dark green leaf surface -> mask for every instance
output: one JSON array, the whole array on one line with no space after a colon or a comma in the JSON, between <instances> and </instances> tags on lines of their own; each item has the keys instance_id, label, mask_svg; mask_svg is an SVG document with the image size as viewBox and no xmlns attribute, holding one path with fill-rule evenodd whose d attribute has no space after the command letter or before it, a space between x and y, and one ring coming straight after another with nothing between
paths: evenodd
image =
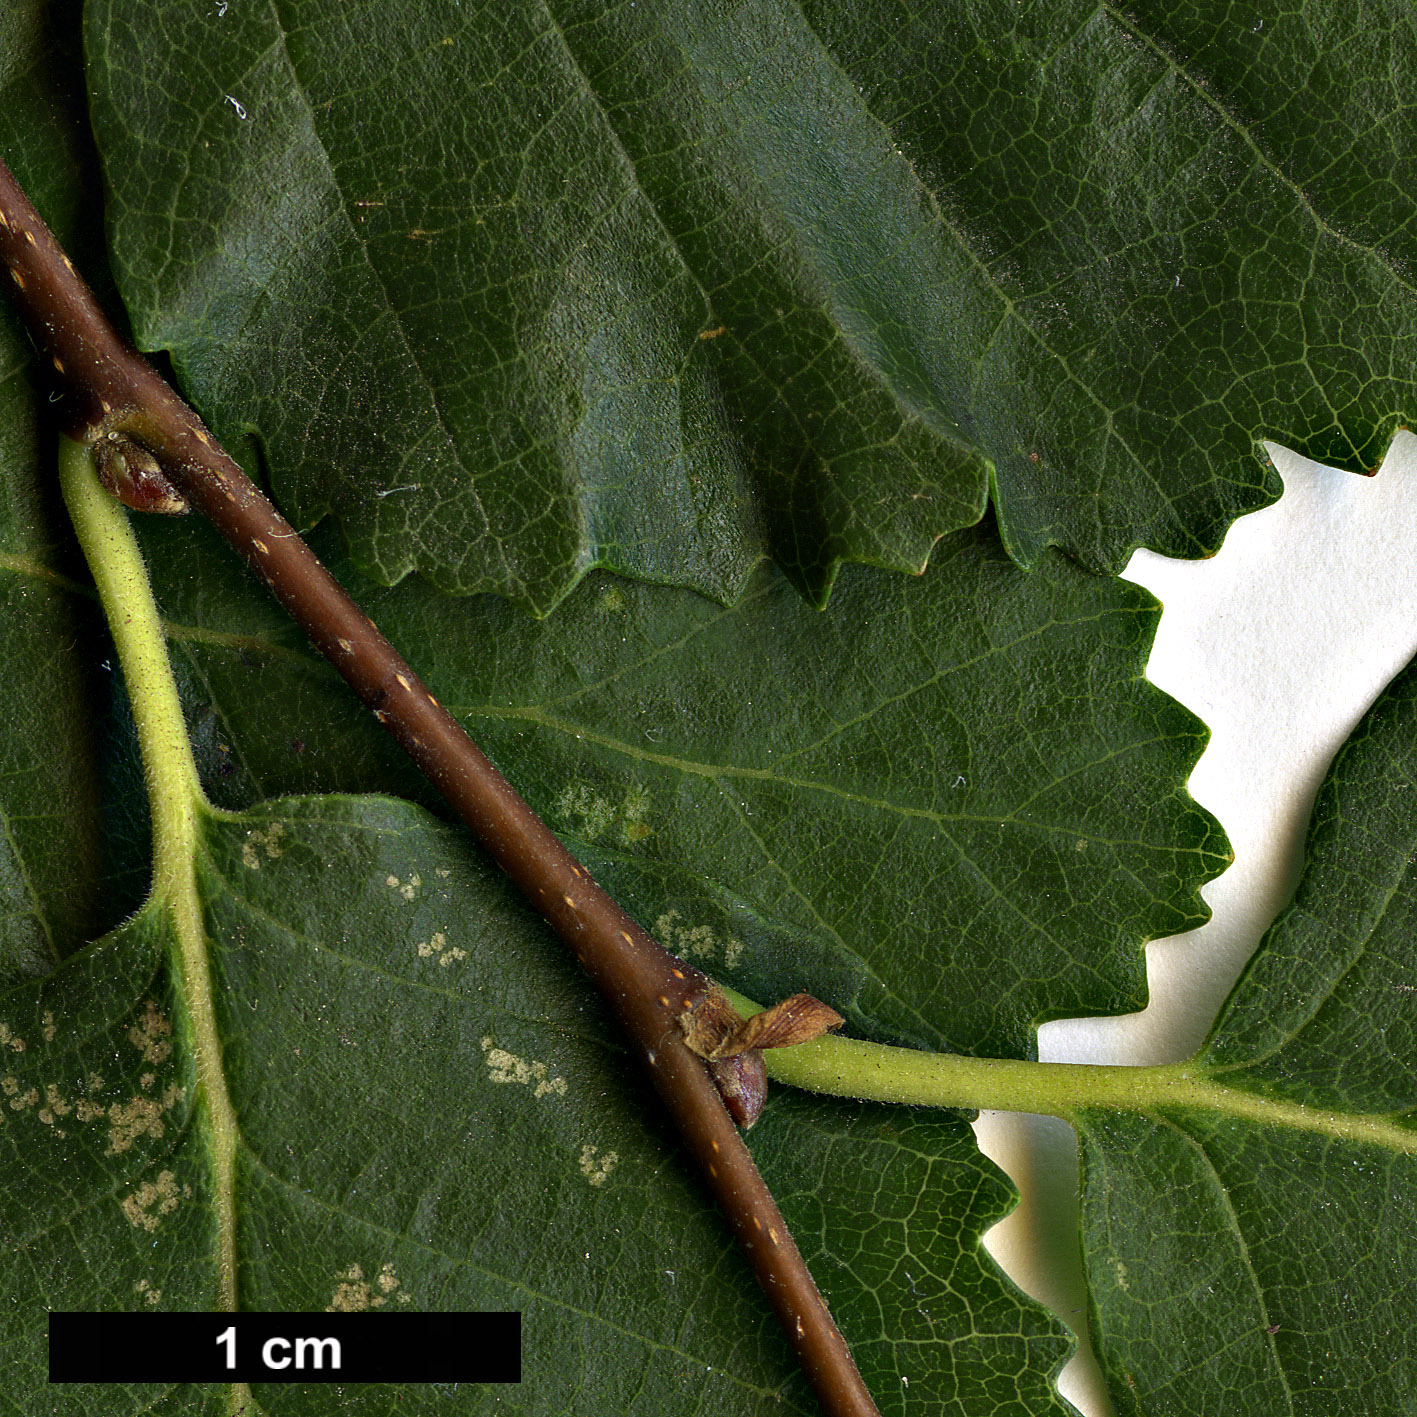
<instances>
[{"instance_id":1,"label":"dark green leaf surface","mask_svg":"<svg viewBox=\"0 0 1417 1417\"><path fill-rule=\"evenodd\" d=\"M1139 1008L1145 999L1141 943L1205 919L1196 887L1229 860L1223 837L1181 786L1205 739L1197 720L1140 678L1158 612L1145 591L1091 577L1050 554L1029 574L1016 569L985 529L945 543L920 580L850 568L826 612L812 611L782 579L765 571L729 611L696 596L592 576L550 619L538 622L493 597L451 602L414 581L391 592L361 586L361 601L521 790L647 928L757 998L809 989L849 1013L856 1032L887 1041L973 1053L1028 1056L1041 1017ZM265 607L214 594L223 550L183 551L190 527L145 527L193 690L214 792L227 781L262 794L332 785L345 762L361 787L404 785L381 767L382 736L332 676Z\"/></svg>"},{"instance_id":2,"label":"dark green leaf surface","mask_svg":"<svg viewBox=\"0 0 1417 1417\"><path fill-rule=\"evenodd\" d=\"M1214 551L1229 520L1278 494L1277 477L1254 453L1262 435L1350 469L1374 468L1410 398L1417 339L1411 283L1417 59L1406 0L1368 4L1357 26L1338 5L1252 6L1239 24L1230 4L931 3L525 3L459 9L425 0L217 7L101 2L87 11L94 113L113 199L110 216L122 287L143 344L171 350L188 388L222 435L257 434L279 496L299 522L337 511L360 563L387 583L418 566L445 588L497 591L544 610L593 564L731 599L764 553L820 598L841 558L918 569L936 535L974 522L992 485L1009 550L1028 563L1053 542L1114 571L1138 543L1183 556Z\"/></svg>"},{"instance_id":3,"label":"dark green leaf surface","mask_svg":"<svg viewBox=\"0 0 1417 1417\"><path fill-rule=\"evenodd\" d=\"M80 942L97 921L103 852L91 723L87 719L86 676L74 653L76 624L90 637L97 631L91 617L76 608L74 595L32 572L24 556L0 555L0 660L7 668L0 682L0 862L0 984L47 971Z\"/></svg>"},{"instance_id":4,"label":"dark green leaf surface","mask_svg":"<svg viewBox=\"0 0 1417 1417\"><path fill-rule=\"evenodd\" d=\"M96 615L61 574L66 526L52 486L44 417L29 365L29 346L6 307L0 310L0 666L0 911L0 985L49 969L97 924L102 854L94 738L92 668L76 650L101 642ZM87 162L75 68L65 69L56 52L55 27L65 28L44 4L17 0L0 7L0 153L13 154L16 171L50 212L67 240L93 220L93 207L80 182ZM92 241L77 244L92 254Z\"/></svg>"},{"instance_id":5,"label":"dark green leaf surface","mask_svg":"<svg viewBox=\"0 0 1417 1417\"><path fill-rule=\"evenodd\" d=\"M1083 1122L1085 1239L1104 1352L1122 1410L1159 1414L1404 1414L1417 1410L1417 1300L1413 1216L1417 1211L1417 949L1417 895L1412 870L1417 847L1417 673L1410 669L1388 690L1339 757L1319 799L1310 836L1308 868L1293 907L1273 928L1227 1006L1201 1058L1203 1076L1263 1105L1237 1117L1233 1108L1166 1108L1148 1119L1089 1114Z\"/></svg>"},{"instance_id":6,"label":"dark green leaf surface","mask_svg":"<svg viewBox=\"0 0 1417 1417\"><path fill-rule=\"evenodd\" d=\"M241 1306L256 1309L522 1309L527 1380L520 1388L256 1388L262 1411L278 1414L494 1411L606 1417L676 1413L812 1413L816 1408L742 1261L657 1122L658 1112L568 958L459 829L436 825L417 807L373 798L272 802L251 816L207 821L197 865L228 1086L239 1123L236 1195ZM0 1172L6 1194L27 1197L4 1221L11 1370L42 1373L45 1308L212 1308L217 1294L210 1122L194 1102L193 1039L168 959L175 946L162 911L152 907L42 983L8 994L0 1020L24 1050L6 1054ZM1009 1206L1009 1194L959 1119L785 1097L754 1135L755 1151L887 1414L1061 1412L1048 1380L1066 1345L1054 1323L1008 1288L978 1249L977 1235ZM47 1412L146 1412L160 1389L65 1389L46 1399ZM163 1398L172 1411L202 1411L200 1394L186 1389Z\"/></svg>"},{"instance_id":7,"label":"dark green leaf surface","mask_svg":"<svg viewBox=\"0 0 1417 1417\"><path fill-rule=\"evenodd\" d=\"M1410 400L1414 44L1407 6L1274 6L1009 4L502 6L472 15L425 1L125 6L94 0L87 39L120 280L142 341L164 349L223 436L252 434L287 511L307 522L334 510L360 566L340 573L577 852L668 943L763 999L806 986L844 1007L856 1032L896 1042L1028 1056L1038 1019L1141 1004L1140 942L1200 921L1197 885L1224 862L1224 841L1180 787L1204 734L1139 677L1156 611L1139 591L1090 581L1046 545L1114 569L1137 542L1195 555L1277 486L1250 454L1264 432L1345 467L1370 468ZM236 1207L244 1307L523 1308L533 1383L511 1393L270 1389L269 1413L505 1410L553 1414L813 1412L783 1343L575 971L464 839L407 804L322 796L210 821L199 864L227 1077L240 1121ZM1323 797L1307 886L1236 993L1203 1061L1210 1102L1083 1115L1085 1235L1102 1353L1123 1412L1365 1417L1414 1412L1413 960L1407 882L1417 694L1409 680L1377 710ZM225 1412L221 1391L44 1390L44 1308L209 1307L217 1298L210 1123L194 1105L192 1035L157 909L45 973L134 898L141 822L115 830L112 784L133 781L132 744L108 732L102 641L72 582L43 478L43 413L7 316L0 318L0 984L0 1152L7 1371L0 1412ZM1052 1412L1061 1330L999 1279L977 1242L1010 1198L958 1117L809 1099L778 1089L752 1144L887 1414ZM294 790L424 792L298 638L190 525L149 527L198 754L213 795L236 805ZM104 270L68 4L0 6L0 147L102 289ZM827 614L812 614L763 557L820 600L845 560L914 568L952 530L919 582L847 567ZM588 570L598 565L740 601L732 610ZM500 600L447 601L434 588L489 589L556 617L538 626ZM977 520L991 486L1015 568Z\"/></svg>"},{"instance_id":8,"label":"dark green leaf surface","mask_svg":"<svg viewBox=\"0 0 1417 1417\"><path fill-rule=\"evenodd\" d=\"M544 623L490 597L454 603L411 581L371 605L493 747L630 906L708 967L769 992L816 986L889 1035L952 1030L1029 1046L1031 1013L1055 1002L1029 975L1054 975L1090 1008L1139 989L1137 939L1199 911L1194 888L1219 862L1224 843L1179 787L1204 738L1194 720L1139 678L1157 611L1142 591L1088 577L1054 556L1026 575L981 531L959 537L920 580L851 569L827 613L812 612L782 579L765 574L733 612L696 597L593 576ZM529 1412L630 1413L814 1410L744 1268L697 1192L576 971L465 838L407 804L323 796L209 824L198 863L224 1066L240 1126L236 1199L243 1306L304 1309L406 1293L422 1308L522 1307L536 1388L459 1399ZM6 1193L28 1197L5 1270L21 1316L49 1307L209 1306L215 1289L208 1121L191 1109L191 1041L163 917L154 908L35 988L12 991L0 1020L26 1046L9 1064ZM978 1243L1009 1197L961 1119L776 1094L752 1144L887 1413L1061 1411L1050 1380L1067 1347L1057 1328L998 1277ZM346 699L195 522L147 524L165 594L191 616L173 639L196 697L193 715L214 785L270 790L279 775L382 773L362 718L337 733ZM1019 902L1049 911L1054 889L1113 905L1111 939L1066 934L1061 910L1021 944ZM978 831L1014 873L1007 891L972 872L961 892L935 857L975 842ZM336 1411L334 1391L260 1393L270 1412ZM1013 989L985 968L1003 939L1016 949ZM389 1413L390 1392L368 1390L337 1409ZM978 997L949 997L947 969L975 970ZM139 1411L153 1393L110 1393L102 1412ZM146 1055L154 1030L173 1045L159 1067ZM427 1390L406 1389L400 1411L434 1402ZM1118 892L1121 870L1159 884ZM131 1146L109 1150L121 1125L140 1128ZM903 854L901 870L879 874L882 850ZM38 1364L39 1336L11 1338ZM971 811L947 797L972 785Z\"/></svg>"}]
</instances>

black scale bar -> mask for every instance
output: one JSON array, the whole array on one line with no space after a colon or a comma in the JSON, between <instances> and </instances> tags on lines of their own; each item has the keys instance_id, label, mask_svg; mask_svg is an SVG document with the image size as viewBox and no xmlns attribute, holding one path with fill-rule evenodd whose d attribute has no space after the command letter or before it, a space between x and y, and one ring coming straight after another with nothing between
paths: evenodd
<instances>
[{"instance_id":1,"label":"black scale bar","mask_svg":"<svg viewBox=\"0 0 1417 1417\"><path fill-rule=\"evenodd\" d=\"M255 1383L516 1383L521 1377L521 1314L514 1312L429 1313L127 1313L53 1312L48 1315L50 1383L204 1383L224 1381Z\"/></svg>"}]
</instances>

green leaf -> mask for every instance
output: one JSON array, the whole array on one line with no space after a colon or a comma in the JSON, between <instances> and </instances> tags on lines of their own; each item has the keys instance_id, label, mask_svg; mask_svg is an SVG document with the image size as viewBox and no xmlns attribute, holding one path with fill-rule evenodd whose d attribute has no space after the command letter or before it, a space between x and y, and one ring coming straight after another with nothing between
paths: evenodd
<instances>
[{"instance_id":1,"label":"green leaf","mask_svg":"<svg viewBox=\"0 0 1417 1417\"><path fill-rule=\"evenodd\" d=\"M763 571L731 610L697 597L593 575L545 622L492 598L452 602L414 580L391 591L358 585L360 601L513 782L616 896L667 943L759 999L810 989L846 1013L863 1036L936 1049L1028 1056L1040 1018L1141 1008L1146 996L1141 944L1207 918L1196 888L1230 859L1222 836L1181 785L1205 741L1197 720L1140 678L1157 617L1154 601L1132 584L1097 580L1051 554L1025 574L982 528L945 542L919 580L851 567L843 573L829 611L812 611L778 575ZM212 791L276 794L356 781L361 788L404 790L406 777L382 767L383 734L294 631L242 589L237 561L190 526L143 526L190 689Z\"/></svg>"},{"instance_id":2,"label":"green leaf","mask_svg":"<svg viewBox=\"0 0 1417 1417\"><path fill-rule=\"evenodd\" d=\"M233 1268L241 1307L317 1310L350 1294L439 1308L518 1307L528 1314L528 1370L563 1377L525 1410L656 1411L812 1409L739 1259L695 1190L576 968L465 835L410 804L348 796L276 800L234 817L202 808L165 721L177 714L127 642L147 629L136 590L98 562L104 597L121 596L120 644L153 756L158 892L138 918L43 983L7 996L6 1030L26 1043L8 1075L10 1192L25 1196L20 1309L222 1303ZM935 931L888 918L951 831L983 832L1025 895L1058 885L1098 895L1120 870L1173 879L1171 892L1117 896L1114 940L1080 959L1055 924L1021 941L1016 901L970 876L963 895L937 908L969 918L957 968L980 971L1004 929L1013 935L1020 976L1049 974L1093 1008L1136 984L1137 936L1198 909L1193 886L1218 863L1216 831L1178 787L1200 743L1193 720L1138 677L1156 613L1146 594L1050 560L1029 576L972 533L918 581L852 571L825 616L771 577L736 609L601 578L584 584L553 621L535 622L498 600L474 604L502 621L474 716L499 752L520 740L532 795L549 796L603 875L671 941L740 979L825 981L863 1022L1028 1042L1028 1015L1052 1001L1024 985L964 1007L939 989ZM1045 1411L1064 1344L1055 1325L1006 1286L977 1246L1009 1200L962 1119L780 1096L754 1134L755 1151L888 1412ZM955 786L942 767L933 786L890 774L892 735L918 745L920 718L958 725L952 751L978 779L971 809L946 811L928 794ZM594 712L621 717L657 683L683 703L730 671L772 675L681 715L674 736L596 744ZM426 649L460 663L488 627L457 627L445 601L411 586L384 593L392 623L402 602ZM893 837L904 867L877 883L864 854L823 870L816 842ZM1083 838L1091 795L1108 813L1134 802L1136 841ZM275 652L298 682L273 703L323 703L330 689L305 656ZM783 848L724 853L728 825L746 819ZM140 1230L157 1242L95 1272L54 1252L119 1255ZM833 691L846 626L869 672ZM803 818L793 889L783 888L794 810ZM185 647L229 654L218 633L188 628ZM535 664L537 699L509 702L516 677ZM710 774L687 753L732 746ZM848 920L844 902L855 893L875 914ZM192 603L221 605L208 574ZM1067 791L1067 831L1052 819Z\"/></svg>"},{"instance_id":3,"label":"green leaf","mask_svg":"<svg viewBox=\"0 0 1417 1417\"><path fill-rule=\"evenodd\" d=\"M0 1178L25 1209L7 1224L7 1290L25 1315L20 1371L44 1372L43 1309L217 1308L223 1216L231 1207L241 1308L318 1312L333 1307L523 1310L529 1381L519 1393L372 1388L342 1400L334 1389L257 1389L264 1412L500 1411L603 1413L814 1412L814 1405L746 1267L661 1126L652 1093L636 1076L574 967L460 830L436 824L411 805L370 798L274 802L245 817L203 817L195 872L222 1052L219 1070L238 1124L232 1196L222 1197L214 1177L212 1125L199 1104L202 1057L170 905L157 904L42 983L9 994L0 1018L25 1048L1 1064L8 1120L0 1137ZM975 1235L1008 1209L1008 1192L958 1119L786 1097L754 1138L759 1159L888 1412L976 1412L965 1393L1020 1413L1057 1409L1048 1380L1065 1347L1056 1327L1012 1292L959 1230ZM160 1391L61 1391L60 1412L137 1412Z\"/></svg>"},{"instance_id":4,"label":"green leaf","mask_svg":"<svg viewBox=\"0 0 1417 1417\"><path fill-rule=\"evenodd\" d=\"M1229 1001L1194 1071L1203 1096L1124 1119L1088 1111L1078 1118L1084 1157L1084 1235L1101 1347L1122 1410L1154 1414L1409 1412L1417 1382L1417 1302L1412 1217L1417 1208L1417 1058L1414 856L1417 846L1412 800L1417 773L1417 672L1409 667L1382 697L1336 760L1314 812L1306 873L1293 906L1274 926Z\"/></svg>"},{"instance_id":5,"label":"green leaf","mask_svg":"<svg viewBox=\"0 0 1417 1417\"><path fill-rule=\"evenodd\" d=\"M29 347L7 308L0 315L0 665L0 931L0 985L48 970L107 918L100 901L103 861L92 671L73 648L96 643L103 632L66 572L74 570L62 508L52 488L45 487L47 417L29 362ZM82 98L73 64L64 65L65 30L38 0L18 2L0 8L0 145L68 241L94 220L94 195L81 181L93 173L81 126ZM94 242L80 238L75 250L94 257ZM95 262L101 283L101 256Z\"/></svg>"},{"instance_id":6,"label":"green leaf","mask_svg":"<svg viewBox=\"0 0 1417 1417\"><path fill-rule=\"evenodd\" d=\"M541 1375L522 1411L813 1411L810 1397L741 1260L663 1133L649 1087L634 1073L573 962L461 829L438 824L416 805L375 798L286 799L234 816L202 804L175 718L178 712L118 510L89 476L71 502L107 603L124 607L114 624L150 766L155 818L156 892L137 918L42 981L6 994L0 1045L10 1050L0 1087L11 1114L0 1142L0 1173L23 1205L10 1222L8 1278L21 1315L56 1308L226 1307L317 1311L331 1307L519 1308L526 1314L528 1370ZM757 1133L757 1152L878 1390L901 1394L889 1411L967 1413L981 1396L1007 1411L1058 1407L1048 1381L1066 1346L1055 1324L1011 1291L977 1250L977 1234L1006 1210L1009 1195L959 1119L785 1098ZM255 1390L262 1411L349 1410L337 1391ZM416 1386L397 1393L404 1410L445 1411L446 1393ZM182 1395L138 1388L102 1409L133 1412ZM43 1363L37 1323L19 1343L31 1373ZM945 1341L959 1351L946 1363L919 1360L917 1345ZM354 1409L386 1413L391 1392L372 1388ZM471 1390L460 1410L500 1403L505 1394Z\"/></svg>"},{"instance_id":7,"label":"green leaf","mask_svg":"<svg viewBox=\"0 0 1417 1417\"><path fill-rule=\"evenodd\" d=\"M418 805L371 797L283 798L238 815L213 811L199 797L157 631L123 516L70 450L70 502L113 622L149 767L154 810L155 893L136 918L38 983L9 990L0 1013L3 1184L23 1201L7 1222L7 1279L20 1316L55 1308L231 1307L315 1311L330 1307L519 1308L527 1317L525 1412L813 1412L814 1403L743 1262L664 1132L657 1107L573 961L460 828L437 823ZM1009 1190L978 1152L963 1118L782 1096L754 1134L755 1152L888 1413L1061 1410L1050 1380L1067 1347L1057 1323L1013 1291L979 1250L978 1235L1009 1208ZM270 1413L348 1410L337 1391L255 1390ZM399 1390L400 1410L445 1411L446 1393L419 1386ZM139 1388L105 1397L105 1414L183 1396ZM32 1374L43 1364L38 1322L9 1337ZM471 1389L458 1410L483 1410L509 1394ZM393 1393L371 1387L354 1409L384 1414ZM1000 560L1006 576L1043 587Z\"/></svg>"},{"instance_id":8,"label":"green leaf","mask_svg":"<svg viewBox=\"0 0 1417 1417\"><path fill-rule=\"evenodd\" d=\"M1137 544L1191 557L1215 550L1231 518L1273 499L1280 484L1256 448L1263 435L1345 468L1372 469L1408 405L1417 329L1410 280L1413 59L1402 0L1365 9L1361 45L1324 41L1342 10L1260 4L1242 27L1228 4L893 4L520 4L458 10L420 0L380 6L378 22L322 0L210 10L170 1L88 7L88 56L121 286L144 347L166 349L220 435L257 437L280 499L302 525L335 510L362 566L387 583L418 567L445 589L497 591L544 611L592 564L733 599L764 554L821 600L841 559L919 569L935 537L976 521L991 486L1008 547L1026 564L1052 543L1114 571Z\"/></svg>"},{"instance_id":9,"label":"green leaf","mask_svg":"<svg viewBox=\"0 0 1417 1417\"><path fill-rule=\"evenodd\" d=\"M763 998L814 987L850 1011L853 1030L884 1040L1029 1056L1039 1018L1135 1007L1148 935L1184 928L1203 914L1195 887L1224 860L1216 827L1180 789L1203 737L1197 724L1140 681L1156 608L1130 587L1104 586L1043 548L1111 566L1137 541L1194 554L1272 492L1253 439L1275 432L1330 461L1371 466L1406 392L1411 363L1406 9L1373 6L1349 46L1326 5L1254 10L1253 28L1210 6L501 9L493 21L399 2L341 26L329 3L86 8L96 118L122 285L145 344L168 347L204 409L226 435L249 433L287 507L308 521L329 506L367 578L426 569L434 586L489 589L559 614L543 626L501 601L451 602L412 577L393 591L340 571L599 874L671 941ZM195 746L212 793L240 815L207 810L169 769L155 773L157 892L135 920L78 949L131 900L139 826L114 828L135 759L98 665L109 653L74 586L40 468L46 432L16 343L0 345L0 1169L15 1411L43 1382L42 1309L511 1303L531 1316L527 1367L542 1377L513 1396L523 1412L813 1410L736 1256L579 978L458 832L409 804L339 795L354 787L420 794L382 740L197 527L145 533L162 575ZM1345 762L1318 837L1314 881L1239 991L1201 1061L1167 1069L1086 1069L812 1044L774 1060L777 1073L838 1090L856 1072L911 1076L880 1094L935 1112L777 1092L753 1144L885 1412L1060 1411L1061 1330L979 1254L979 1235L1010 1202L952 1108L1028 1109L1080 1123L1094 1316L1115 1396L1125 1411L1349 1414L1408 1410L1413 1383L1410 961L1399 797L1390 778L1413 726L1396 709ZM66 234L98 231L76 73L65 47L76 17L16 2L0 14L0 146ZM270 1389L270 1412L480 1410L504 1394ZM106 1390L45 1395L56 1410L226 1412L231 1393ZM843 570L830 611L810 614L762 557L822 599L843 559L919 568L938 532L955 531L919 581ZM1037 566L1028 578L977 518L989 484L1013 555ZM607 567L732 598L648 589L590 568Z\"/></svg>"}]
</instances>

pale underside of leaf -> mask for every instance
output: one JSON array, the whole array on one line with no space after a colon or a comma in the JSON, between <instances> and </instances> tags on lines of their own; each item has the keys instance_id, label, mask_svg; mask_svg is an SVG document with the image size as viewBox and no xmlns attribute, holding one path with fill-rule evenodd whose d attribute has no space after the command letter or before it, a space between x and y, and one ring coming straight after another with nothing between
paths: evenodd
<instances>
[{"instance_id":1,"label":"pale underside of leaf","mask_svg":"<svg viewBox=\"0 0 1417 1417\"><path fill-rule=\"evenodd\" d=\"M212 813L197 790L154 614L123 518L68 447L63 470L76 524L115 624L153 794L155 895L136 918L41 981L6 993L0 1040L13 1056L0 1082L12 1118L0 1138L6 1192L26 1199L10 1222L8 1277L19 1315L55 1308L521 1309L527 1318L526 1364L544 1380L524 1393L469 1389L458 1409L632 1413L813 1410L805 1385L714 1214L706 1210L574 966L461 830L439 825L411 803L340 797L272 802L243 817ZM860 1340L861 1362L893 1412L967 1411L983 1396L1002 1412L1056 1408L1048 1378L1067 1346L1054 1323L1011 1291L978 1251L977 1236L1007 1206L1007 1194L958 1118L914 1119L894 1108L846 1112L806 1100L780 1107L758 1134L765 1170L807 1227L805 1246ZM255 1390L264 1412L351 1410L328 1390L301 1399ZM103 1411L142 1411L177 1394L111 1391ZM904 1277L876 1227L904 1228L913 1268ZM445 1393L404 1389L402 1410L447 1411ZM15 1350L36 1371L43 1342L36 1325L16 1333ZM385 1414L391 1393L367 1388L355 1409Z\"/></svg>"},{"instance_id":2,"label":"pale underside of leaf","mask_svg":"<svg viewBox=\"0 0 1417 1417\"><path fill-rule=\"evenodd\" d=\"M448 1394L404 1388L399 1410L630 1413L814 1410L742 1264L654 1122L648 1094L625 1073L622 1055L574 970L459 831L432 823L419 808L372 798L274 802L246 818L207 818L196 867L222 1043L222 1067L239 1122L235 1196L241 1308L319 1311L326 1308L522 1309L528 1367L539 1379L520 1393L466 1390L450 1410ZM214 1307L220 1284L209 1134L192 1105L198 1093L183 992L171 973L178 946L164 910L152 909L50 977L7 996L4 1021L27 1045L0 1082L23 1102L3 1131L7 1193L26 1196L24 1222L11 1227L10 1285L22 1308ZM961 1395L992 1396L1001 1410L1044 1411L1063 1343L1048 1321L1012 1294L964 1234L976 1234L1007 1208L1007 1195L960 1122L885 1108L847 1110L806 1099L787 1103L754 1134L761 1160L890 1412L976 1411ZM264 1411L325 1411L321 1395L291 1408L292 1390L256 1390ZM353 1410L386 1414L391 1393L370 1388ZM138 1411L152 1393L133 1391L130 1404L114 1391L102 1412Z\"/></svg>"}]
</instances>

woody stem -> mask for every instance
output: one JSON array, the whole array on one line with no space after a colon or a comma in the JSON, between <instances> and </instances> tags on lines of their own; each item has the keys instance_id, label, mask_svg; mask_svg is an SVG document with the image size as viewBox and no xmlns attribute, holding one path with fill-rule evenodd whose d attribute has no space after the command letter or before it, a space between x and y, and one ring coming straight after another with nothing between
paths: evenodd
<instances>
[{"instance_id":1,"label":"woody stem","mask_svg":"<svg viewBox=\"0 0 1417 1417\"><path fill-rule=\"evenodd\" d=\"M64 432L86 445L117 432L152 452L168 481L223 535L439 791L575 955L624 1029L748 1258L828 1417L870 1417L878 1412L770 1193L701 1061L686 1045L678 1020L700 1002L712 985L700 972L662 948L598 886L465 733L287 522L154 369L120 337L4 163L0 161L0 257L9 294L57 379Z\"/></svg>"}]
</instances>

